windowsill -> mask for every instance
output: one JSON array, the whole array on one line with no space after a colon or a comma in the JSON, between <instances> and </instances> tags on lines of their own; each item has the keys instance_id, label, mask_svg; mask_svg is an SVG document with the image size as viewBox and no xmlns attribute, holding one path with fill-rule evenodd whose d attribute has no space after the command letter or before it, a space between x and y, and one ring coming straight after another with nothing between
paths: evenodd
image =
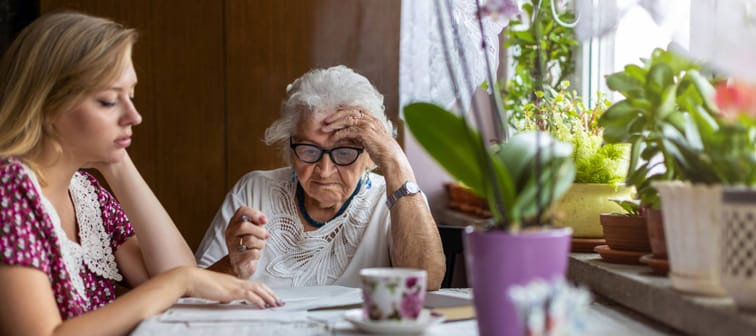
<instances>
[{"instance_id":1,"label":"windowsill","mask_svg":"<svg viewBox=\"0 0 756 336\"><path fill-rule=\"evenodd\" d=\"M708 297L686 294L673 289L670 278L651 274L650 268L644 265L623 265L604 262L597 253L571 253L568 270L568 278L576 283L584 285L600 296L610 300L648 319L649 322L658 322L665 327L676 329L688 334L717 335L756 335L756 312L748 312L738 311L731 299L727 298ZM455 263L449 256L461 255L463 249L462 242L462 232L465 226L479 220L454 211L444 209L436 214L437 221L444 243L444 250L447 255L447 264L454 273L460 273L464 279L464 260ZM451 285L450 279L461 277L449 275L444 284Z\"/></svg>"},{"instance_id":2,"label":"windowsill","mask_svg":"<svg viewBox=\"0 0 756 336\"><path fill-rule=\"evenodd\" d=\"M590 253L572 253L569 262L568 279L585 285L595 292L637 312L650 319L655 320L665 325L682 331L687 334L718 335L756 335L756 313L738 311L730 298L706 297L686 294L673 289L670 278L652 275L648 266L612 264L602 261L598 254Z\"/></svg>"}]
</instances>

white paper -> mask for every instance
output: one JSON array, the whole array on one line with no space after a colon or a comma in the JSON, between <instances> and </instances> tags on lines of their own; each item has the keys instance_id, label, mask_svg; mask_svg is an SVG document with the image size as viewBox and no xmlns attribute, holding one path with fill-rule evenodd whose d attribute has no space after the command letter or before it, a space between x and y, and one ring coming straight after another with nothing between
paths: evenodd
<instances>
[{"instance_id":1,"label":"white paper","mask_svg":"<svg viewBox=\"0 0 756 336\"><path fill-rule=\"evenodd\" d=\"M217 322L240 321L259 321L284 323L309 321L307 311L301 311L298 312L286 311L261 310L252 305L234 304L224 304L212 303L210 304L176 304L164 313L160 315L159 320L162 322Z\"/></svg>"},{"instance_id":2,"label":"white paper","mask_svg":"<svg viewBox=\"0 0 756 336\"><path fill-rule=\"evenodd\" d=\"M312 309L344 306L362 303L361 289L339 286L317 286L313 287L283 288L273 290L285 304L285 306L261 310L254 305L244 301L236 301L224 304L209 300L198 298L181 298L173 306L160 316L160 322L204 322L227 321L254 321L287 322L308 321L308 315L307 310Z\"/></svg>"},{"instance_id":3,"label":"white paper","mask_svg":"<svg viewBox=\"0 0 756 336\"><path fill-rule=\"evenodd\" d=\"M282 288L274 290L279 297L285 304L285 306L271 309L275 311L296 311L352 305L362 303L361 289L341 286L316 286L314 287Z\"/></svg>"}]
</instances>

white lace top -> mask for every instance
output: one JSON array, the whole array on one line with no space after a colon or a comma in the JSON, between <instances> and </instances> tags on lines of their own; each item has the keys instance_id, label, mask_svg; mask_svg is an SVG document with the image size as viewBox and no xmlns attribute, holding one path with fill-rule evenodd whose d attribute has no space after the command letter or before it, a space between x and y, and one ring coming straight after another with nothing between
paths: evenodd
<instances>
[{"instance_id":1,"label":"white lace top","mask_svg":"<svg viewBox=\"0 0 756 336\"><path fill-rule=\"evenodd\" d=\"M110 243L110 235L105 232L98 196L98 191L87 178L79 172L75 173L69 186L69 192L75 207L75 213L78 226L80 243L70 240L62 227L61 220L55 208L44 195L35 175L31 170L25 167L40 198L41 203L48 215L54 227L54 231L60 242L62 258L65 266L68 271L72 285L77 296L81 297L84 301L88 301L84 283L80 275L82 266L86 265L90 271L104 278L122 282L123 278L119 271Z\"/></svg>"},{"instance_id":2,"label":"white lace top","mask_svg":"<svg viewBox=\"0 0 756 336\"><path fill-rule=\"evenodd\" d=\"M62 319L69 319L104 306L115 299L115 282L123 279L115 260L115 251L135 233L117 201L94 177L83 171L74 173L68 188L74 206L78 232L78 241L69 239L61 225L61 221L56 210L42 192L34 172L14 158L0 160L0 264L32 268L46 274Z\"/></svg>"},{"instance_id":3,"label":"white lace top","mask_svg":"<svg viewBox=\"0 0 756 336\"><path fill-rule=\"evenodd\" d=\"M385 181L382 176L370 173L363 181L363 185L344 213L317 230L305 232L299 217L296 202L296 183L292 178L292 168L282 168L270 171L254 171L242 177L228 194L205 235L196 253L198 264L202 267L208 267L228 254L224 236L228 221L239 207L244 205L261 210L269 220L265 227L271 235L251 279L265 283L273 288L325 285L359 286L359 269L366 267L381 267L390 266L389 252L390 246L390 220L389 211L386 205Z\"/></svg>"}]
</instances>

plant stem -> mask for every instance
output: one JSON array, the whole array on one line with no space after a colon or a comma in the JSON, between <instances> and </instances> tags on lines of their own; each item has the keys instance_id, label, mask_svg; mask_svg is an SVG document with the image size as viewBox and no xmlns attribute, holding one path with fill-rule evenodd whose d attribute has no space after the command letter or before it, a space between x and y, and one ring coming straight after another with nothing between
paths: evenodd
<instances>
[{"instance_id":1,"label":"plant stem","mask_svg":"<svg viewBox=\"0 0 756 336\"><path fill-rule=\"evenodd\" d=\"M510 224L504 207L502 203L502 196L499 188L499 184L494 170L493 163L484 139L481 139L482 155L478 159L478 164L484 168L488 179L491 184L482 181L483 188L491 188L492 193L485 192L488 195L493 194L494 199L489 201L489 205L494 216L500 223L506 227ZM469 87L473 116L477 125L480 126L484 125L480 117L481 112L476 100L473 95L473 87L469 72L466 59L454 18L452 8L452 0L446 0L447 13L453 36L453 44L458 53L465 83L465 87ZM454 83L455 94L460 105L464 103L461 100L460 88L456 81L454 70L451 66L451 55L447 52L448 47L446 43L446 35L443 28L443 17L441 10L442 0L436 2L436 11L438 19L438 24L440 36L448 69ZM469 140L476 141L467 127L467 120L464 105L461 109L461 116L468 132L468 136Z\"/></svg>"}]
</instances>

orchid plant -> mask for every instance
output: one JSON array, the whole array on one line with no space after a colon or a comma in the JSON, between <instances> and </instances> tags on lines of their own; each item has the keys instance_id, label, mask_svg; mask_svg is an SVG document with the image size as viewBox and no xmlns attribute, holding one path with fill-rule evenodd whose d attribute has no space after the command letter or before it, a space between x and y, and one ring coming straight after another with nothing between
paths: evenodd
<instances>
[{"instance_id":1,"label":"orchid plant","mask_svg":"<svg viewBox=\"0 0 756 336\"><path fill-rule=\"evenodd\" d=\"M542 217L552 203L567 191L575 176L575 165L571 157L573 150L571 145L557 140L545 132L537 131L522 132L510 137L506 113L496 90L491 90L496 109L489 115L485 115L474 102L470 119L465 109L458 115L437 105L426 103L413 103L404 107L405 123L416 139L436 161L454 177L487 201L493 217L488 229L499 229L513 232L529 226L542 225L548 220ZM483 32L482 16L488 14L503 15L513 15L515 7L511 1L488 1L484 8L479 5L478 18L481 29L481 36L486 36ZM493 124L494 134L485 134L482 130ZM488 65L489 83L495 83ZM485 39L482 48L486 49Z\"/></svg>"}]
</instances>

